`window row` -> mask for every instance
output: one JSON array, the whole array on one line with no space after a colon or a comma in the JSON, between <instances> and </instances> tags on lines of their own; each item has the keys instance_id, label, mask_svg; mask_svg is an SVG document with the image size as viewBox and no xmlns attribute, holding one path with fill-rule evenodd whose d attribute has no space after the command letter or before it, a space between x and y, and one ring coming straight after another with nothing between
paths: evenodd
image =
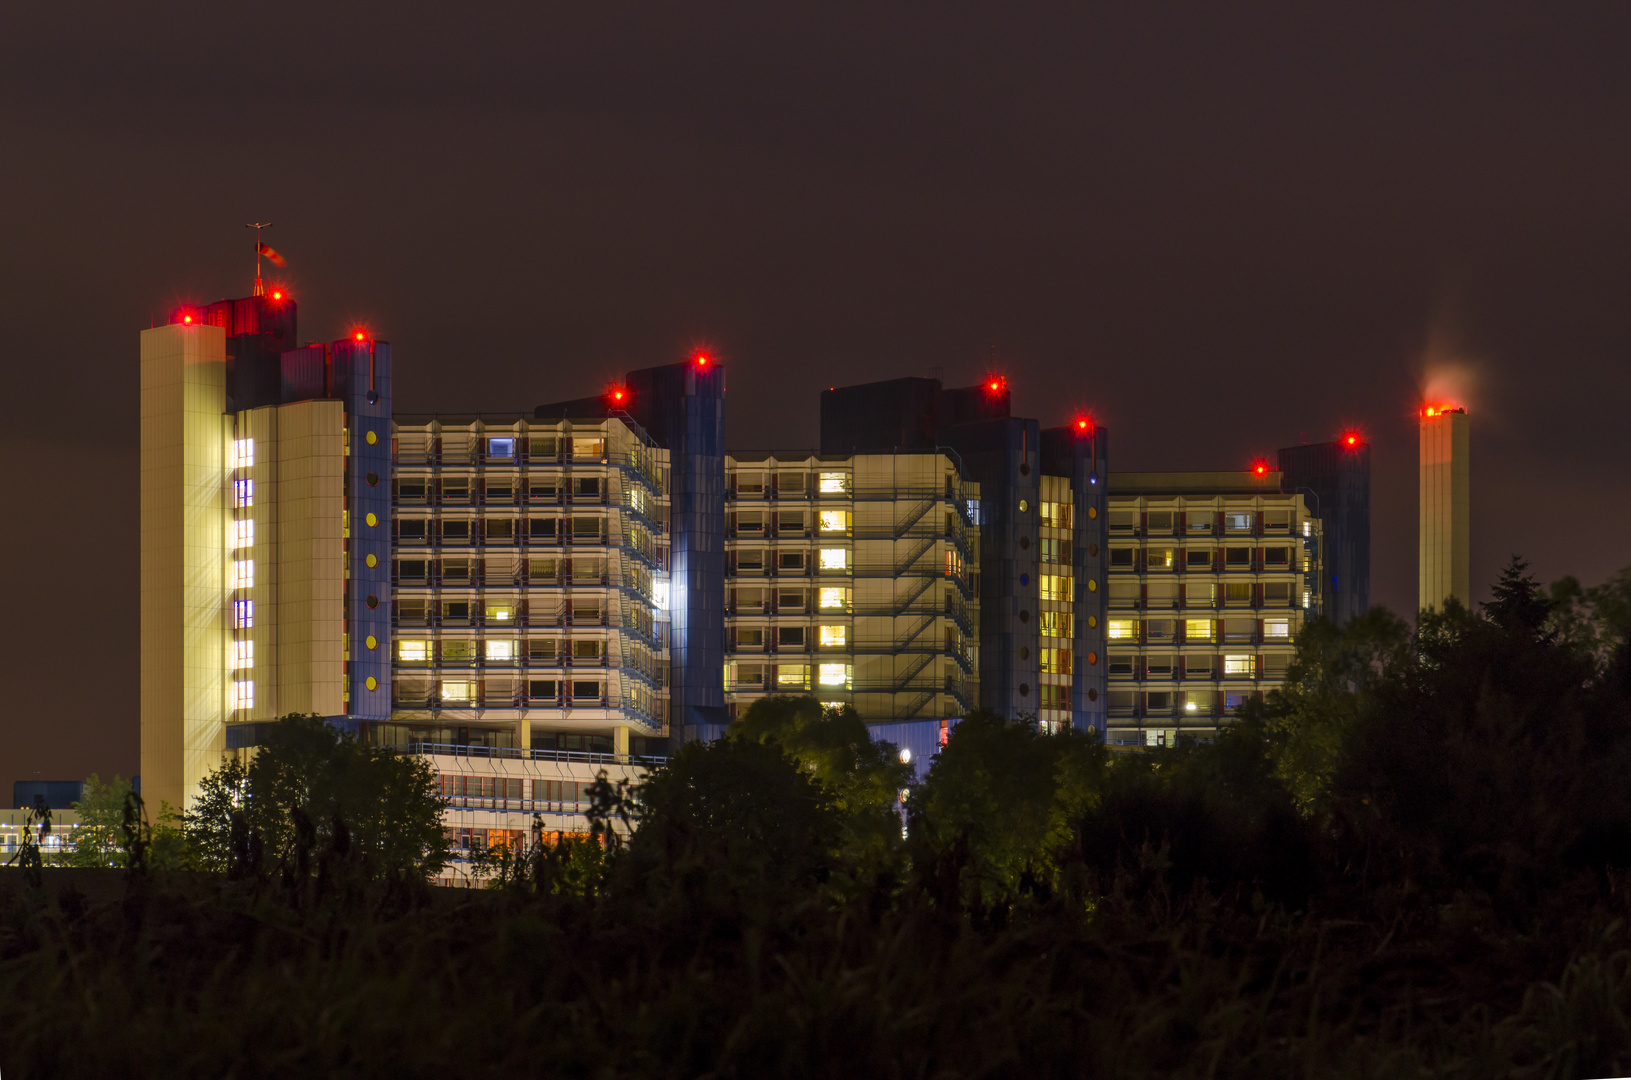
<instances>
[{"instance_id":1,"label":"window row","mask_svg":"<svg viewBox=\"0 0 1631 1080\"><path fill-rule=\"evenodd\" d=\"M1289 641L1291 637L1291 621L1287 619L1147 619L1143 620L1110 618L1106 622L1106 638L1112 642L1175 642L1181 632L1185 641L1206 642L1216 640L1220 634L1225 641Z\"/></svg>"},{"instance_id":2,"label":"window row","mask_svg":"<svg viewBox=\"0 0 1631 1080\"><path fill-rule=\"evenodd\" d=\"M811 523L819 535L846 535L850 531L853 517L850 511L829 509L808 513L802 510L786 511L735 511L727 515L727 535L745 537L764 535L803 535Z\"/></svg>"},{"instance_id":3,"label":"window row","mask_svg":"<svg viewBox=\"0 0 1631 1080\"><path fill-rule=\"evenodd\" d=\"M1193 535L1225 533L1290 532L1294 511L1288 506L1254 510L1216 510L1212 509L1140 511L1136 509L1111 507L1108 515L1111 532L1139 531L1152 535L1182 532Z\"/></svg>"},{"instance_id":4,"label":"window row","mask_svg":"<svg viewBox=\"0 0 1631 1080\"><path fill-rule=\"evenodd\" d=\"M397 643L397 659L404 663L428 663L434 658L447 663L470 664L480 659L503 662L525 659L552 664L567 660L598 664L604 662L608 655L608 640L601 638L564 638L548 637L521 640L488 638L480 640L464 638L420 639L399 639Z\"/></svg>"},{"instance_id":5,"label":"window row","mask_svg":"<svg viewBox=\"0 0 1631 1080\"><path fill-rule=\"evenodd\" d=\"M1218 582L1136 581L1110 581L1109 601L1110 607L1141 607L1216 606L1221 602L1225 606L1258 607L1290 607L1302 594L1306 606L1306 591L1300 590L1294 582Z\"/></svg>"},{"instance_id":6,"label":"window row","mask_svg":"<svg viewBox=\"0 0 1631 1080\"><path fill-rule=\"evenodd\" d=\"M611 524L605 515L592 516L519 518L511 516L475 518L397 518L395 535L404 543L436 542L457 543L484 541L488 543L511 543L523 537L539 542L603 543L611 534Z\"/></svg>"},{"instance_id":7,"label":"window row","mask_svg":"<svg viewBox=\"0 0 1631 1080\"><path fill-rule=\"evenodd\" d=\"M592 781L444 774L439 775L440 794L443 798L454 799L530 800L541 802L577 804L587 803Z\"/></svg>"},{"instance_id":8,"label":"window row","mask_svg":"<svg viewBox=\"0 0 1631 1080\"><path fill-rule=\"evenodd\" d=\"M1212 679L1220 675L1225 678L1283 677L1290 664L1290 653L1242 654L1112 654L1108 658L1108 674L1112 677L1157 679L1184 678Z\"/></svg>"},{"instance_id":9,"label":"window row","mask_svg":"<svg viewBox=\"0 0 1631 1080\"><path fill-rule=\"evenodd\" d=\"M783 497L803 497L811 492L810 474L802 471L780 470L773 472L738 469L730 471L727 477L727 490L739 497L771 494ZM851 489L851 477L847 471L822 471L815 474L814 487L815 494L831 496L848 494Z\"/></svg>"},{"instance_id":10,"label":"window row","mask_svg":"<svg viewBox=\"0 0 1631 1080\"><path fill-rule=\"evenodd\" d=\"M812 671L816 686L831 689L848 689L852 686L853 666L845 663L801 664L771 664L731 661L725 664L724 677L724 689L728 692L743 692L766 691L785 692L812 689Z\"/></svg>"},{"instance_id":11,"label":"window row","mask_svg":"<svg viewBox=\"0 0 1631 1080\"><path fill-rule=\"evenodd\" d=\"M1187 714L1233 714L1253 696L1253 690L1221 691L1210 690L1156 691L1112 690L1107 692L1107 703L1111 714L1168 714L1176 712Z\"/></svg>"},{"instance_id":12,"label":"window row","mask_svg":"<svg viewBox=\"0 0 1631 1080\"><path fill-rule=\"evenodd\" d=\"M1256 547L1227 546L1220 548L1177 548L1171 547L1113 548L1110 553L1111 570L1152 572L1174 570L1187 570L1192 572L1247 571L1285 572L1306 559L1298 560L1290 546Z\"/></svg>"},{"instance_id":13,"label":"window row","mask_svg":"<svg viewBox=\"0 0 1631 1080\"><path fill-rule=\"evenodd\" d=\"M798 613L810 610L812 598L817 611L843 612L851 609L852 589L840 587L822 587L817 589L732 587L727 590L727 615L775 614L786 612Z\"/></svg>"}]
</instances>

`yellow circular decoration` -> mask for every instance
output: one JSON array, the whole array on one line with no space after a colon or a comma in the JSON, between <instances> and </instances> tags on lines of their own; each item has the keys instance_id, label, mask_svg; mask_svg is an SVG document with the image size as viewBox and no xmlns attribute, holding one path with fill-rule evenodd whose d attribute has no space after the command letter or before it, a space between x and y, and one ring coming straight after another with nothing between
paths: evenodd
<instances>
[{"instance_id":1,"label":"yellow circular decoration","mask_svg":"<svg viewBox=\"0 0 1631 1080\"><path fill-rule=\"evenodd\" d=\"M371 512L367 514L365 519L368 526L372 527L378 525L378 520L377 515Z\"/></svg>"},{"instance_id":2,"label":"yellow circular decoration","mask_svg":"<svg viewBox=\"0 0 1631 1080\"><path fill-rule=\"evenodd\" d=\"M377 648L378 642L376 637L372 635L368 635L365 640L368 649L373 650Z\"/></svg>"},{"instance_id":3,"label":"yellow circular decoration","mask_svg":"<svg viewBox=\"0 0 1631 1080\"><path fill-rule=\"evenodd\" d=\"M1096 519L1098 515L1096 507L1088 507L1088 517L1091 519Z\"/></svg>"},{"instance_id":4,"label":"yellow circular decoration","mask_svg":"<svg viewBox=\"0 0 1631 1080\"><path fill-rule=\"evenodd\" d=\"M366 565L371 568L377 566L378 561L376 556L372 554L368 554L365 559Z\"/></svg>"},{"instance_id":5,"label":"yellow circular decoration","mask_svg":"<svg viewBox=\"0 0 1631 1080\"><path fill-rule=\"evenodd\" d=\"M370 430L366 434L366 442L370 445L375 445L378 441L378 436L374 431Z\"/></svg>"},{"instance_id":6,"label":"yellow circular decoration","mask_svg":"<svg viewBox=\"0 0 1631 1080\"><path fill-rule=\"evenodd\" d=\"M378 687L378 680L374 677L371 676L366 679L365 685L368 690L376 690Z\"/></svg>"},{"instance_id":7,"label":"yellow circular decoration","mask_svg":"<svg viewBox=\"0 0 1631 1080\"><path fill-rule=\"evenodd\" d=\"M1096 616L1089 615L1087 618L1087 624L1089 628L1097 628L1097 621Z\"/></svg>"},{"instance_id":8,"label":"yellow circular decoration","mask_svg":"<svg viewBox=\"0 0 1631 1080\"><path fill-rule=\"evenodd\" d=\"M1028 502L1025 500L1020 500L1018 506L1019 512L1024 513L1028 511Z\"/></svg>"},{"instance_id":9,"label":"yellow circular decoration","mask_svg":"<svg viewBox=\"0 0 1631 1080\"><path fill-rule=\"evenodd\" d=\"M1095 579L1089 579L1087 585L1089 592L1097 592L1097 584Z\"/></svg>"}]
</instances>

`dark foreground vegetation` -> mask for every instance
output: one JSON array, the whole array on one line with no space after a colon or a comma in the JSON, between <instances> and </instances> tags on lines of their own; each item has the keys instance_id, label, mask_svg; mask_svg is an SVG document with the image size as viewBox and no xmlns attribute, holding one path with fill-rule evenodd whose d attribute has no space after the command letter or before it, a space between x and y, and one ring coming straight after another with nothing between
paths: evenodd
<instances>
[{"instance_id":1,"label":"dark foreground vegetation","mask_svg":"<svg viewBox=\"0 0 1631 1080\"><path fill-rule=\"evenodd\" d=\"M431 890L414 859L443 857L425 834L420 856L346 820L344 785L290 783L217 829L215 872L161 869L139 823L123 823L117 870L0 874L0 1071L6 1076L810 1076L1581 1077L1631 1074L1631 602L1631 575L1589 592L1567 583L1545 596L1514 565L1481 615L1453 609L1410 630L1385 612L1304 634L1292 682L1215 743L1118 756L1089 736L1039 737L1030 727L976 714L963 722L899 817L906 769L851 716L825 716L808 700L770 700L718 744L690 747L633 794L599 786L595 834L487 858L488 890ZM69 873L103 875L96 887L51 879Z\"/></svg>"}]
</instances>

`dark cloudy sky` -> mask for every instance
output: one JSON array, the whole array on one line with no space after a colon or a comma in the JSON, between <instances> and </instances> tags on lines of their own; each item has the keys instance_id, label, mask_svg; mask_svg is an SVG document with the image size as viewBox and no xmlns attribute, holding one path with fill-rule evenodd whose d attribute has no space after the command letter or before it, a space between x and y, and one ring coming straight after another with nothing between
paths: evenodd
<instances>
[{"instance_id":1,"label":"dark cloudy sky","mask_svg":"<svg viewBox=\"0 0 1631 1080\"><path fill-rule=\"evenodd\" d=\"M1513 551L1529 555L1541 577L1598 580L1631 561L1626 415L1631 381L1631 4L1228 5L376 3L287 4L12 3L0 6L0 446L6 460L0 780L133 771L137 744L137 333L174 301L244 294L251 283L249 220L269 220L301 305L303 338L332 338L362 320L396 347L398 410L510 410L595 391L612 372L671 360L707 341L730 363L730 440L739 449L813 446L821 387L942 369L950 382L975 380L996 357L1021 412L1055 424L1088 407L1111 429L1115 469L1240 468L1255 455L1357 426L1374 442L1374 600L1407 611L1415 601L1415 408L1429 367L1451 371L1473 414L1473 579L1486 583Z\"/></svg>"}]
</instances>

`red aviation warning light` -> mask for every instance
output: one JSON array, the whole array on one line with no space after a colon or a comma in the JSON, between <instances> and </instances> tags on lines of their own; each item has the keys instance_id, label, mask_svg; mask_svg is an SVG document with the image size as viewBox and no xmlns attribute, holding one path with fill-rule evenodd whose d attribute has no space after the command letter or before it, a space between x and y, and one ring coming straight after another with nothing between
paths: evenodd
<instances>
[{"instance_id":1,"label":"red aviation warning light","mask_svg":"<svg viewBox=\"0 0 1631 1080\"><path fill-rule=\"evenodd\" d=\"M1008 385L1005 377L997 375L988 377L985 381L984 387L987 392L991 394L999 394L1008 390Z\"/></svg>"},{"instance_id":2,"label":"red aviation warning light","mask_svg":"<svg viewBox=\"0 0 1631 1080\"><path fill-rule=\"evenodd\" d=\"M190 312L182 315L181 321L185 324L190 324L194 321L194 317Z\"/></svg>"},{"instance_id":3,"label":"red aviation warning light","mask_svg":"<svg viewBox=\"0 0 1631 1080\"><path fill-rule=\"evenodd\" d=\"M1348 431L1344 433L1341 441L1343 446L1347 448L1356 448L1361 444L1362 440L1358 433L1352 431Z\"/></svg>"},{"instance_id":4,"label":"red aviation warning light","mask_svg":"<svg viewBox=\"0 0 1631 1080\"><path fill-rule=\"evenodd\" d=\"M1255 459L1252 465L1252 472L1254 476L1262 477L1267 475L1269 470L1267 462L1262 459Z\"/></svg>"},{"instance_id":5,"label":"red aviation warning light","mask_svg":"<svg viewBox=\"0 0 1631 1080\"><path fill-rule=\"evenodd\" d=\"M693 358L693 362L700 368L705 368L709 366L711 362L711 358L706 351L698 351Z\"/></svg>"},{"instance_id":6,"label":"red aviation warning light","mask_svg":"<svg viewBox=\"0 0 1631 1080\"><path fill-rule=\"evenodd\" d=\"M354 341L361 342L368 340L368 335L366 330L362 329L357 329L353 331L352 337Z\"/></svg>"},{"instance_id":7,"label":"red aviation warning light","mask_svg":"<svg viewBox=\"0 0 1631 1080\"><path fill-rule=\"evenodd\" d=\"M1087 416L1077 416L1074 420L1072 426L1077 435L1082 436L1090 434L1094 428L1091 421Z\"/></svg>"},{"instance_id":8,"label":"red aviation warning light","mask_svg":"<svg viewBox=\"0 0 1631 1080\"><path fill-rule=\"evenodd\" d=\"M621 409L627 407L633 395L626 387L619 385L614 385L607 390L605 396L607 402L610 407Z\"/></svg>"}]
</instances>

